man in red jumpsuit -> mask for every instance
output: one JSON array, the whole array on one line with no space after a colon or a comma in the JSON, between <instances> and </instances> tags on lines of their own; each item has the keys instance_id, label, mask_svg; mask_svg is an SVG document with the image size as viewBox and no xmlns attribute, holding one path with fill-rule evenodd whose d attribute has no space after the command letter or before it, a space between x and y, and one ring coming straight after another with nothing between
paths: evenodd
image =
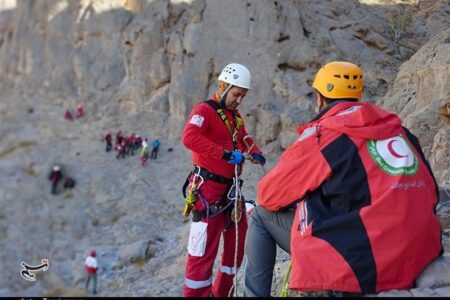
<instances>
[{"instance_id":1,"label":"man in red jumpsuit","mask_svg":"<svg viewBox=\"0 0 450 300\"><path fill-rule=\"evenodd\" d=\"M245 296L270 296L277 244L292 256L292 265L289 288L302 291L336 291L360 294L370 294L393 289L411 289L416 278L428 264L442 253L440 224L435 213L435 207L438 201L438 188L431 169L421 149L418 139L402 125L399 117L368 102L361 103L363 76L361 69L352 63L337 61L325 65L318 72L312 84L317 93L317 106L320 112L312 121L298 128L299 137L282 155L277 165L258 183L258 206L252 213L246 242Z\"/></svg>"},{"instance_id":2,"label":"man in red jumpsuit","mask_svg":"<svg viewBox=\"0 0 450 300\"><path fill-rule=\"evenodd\" d=\"M230 189L236 191L236 186L240 188L241 183L233 184L233 178L236 172L240 175L244 158L249 158L253 163L264 165L265 159L260 150L245 130L243 120L237 109L250 88L251 74L245 66L233 63L226 66L221 72L217 89L211 100L197 104L190 113L182 135L182 141L186 148L191 149L194 168L189 179L189 188L196 187L196 200L192 210L193 220L190 231L183 295L187 297L206 297L211 295L217 297L226 297L232 293L233 279L242 261L244 244L247 227L247 222L245 214L245 206L239 208L242 216L240 220L236 219L238 230L237 260L235 256L236 224L231 221L233 205L233 192L229 193ZM222 258L217 275L213 283L212 269L218 250L221 234L223 238L223 251Z\"/></svg>"}]
</instances>

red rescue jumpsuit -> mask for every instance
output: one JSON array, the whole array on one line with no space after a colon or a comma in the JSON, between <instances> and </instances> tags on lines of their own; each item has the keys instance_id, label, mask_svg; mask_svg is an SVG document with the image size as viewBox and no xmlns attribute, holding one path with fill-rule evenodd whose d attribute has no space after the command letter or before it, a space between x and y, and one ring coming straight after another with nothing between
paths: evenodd
<instances>
[{"instance_id":1,"label":"red rescue jumpsuit","mask_svg":"<svg viewBox=\"0 0 450 300\"><path fill-rule=\"evenodd\" d=\"M187 297L206 297L212 294L217 297L225 297L232 293L233 278L236 273L235 258L235 224L233 223L226 228L230 221L230 213L222 213L214 217L202 218L200 222L206 223L206 246L203 254L190 255L189 246L185 273L185 282L183 286L183 295ZM230 179L234 176L235 165L229 163L222 158L224 149L233 150L233 141L228 128L218 115L215 109L207 103L203 102L196 105L191 112L183 132L182 141L186 148L192 151L192 160L195 165L205 169L214 174ZM227 192L228 185L206 180L200 187L201 196L210 204L215 204L223 198ZM245 213L243 213L241 220L238 224L238 244L237 267L240 267L242 261L247 224ZM222 258L217 275L213 283L212 272L213 266L218 250L221 232L224 240ZM243 152L249 151L242 140L247 134L242 121L238 129L237 140L237 149ZM233 118L233 112L224 109L232 130L236 127L235 121L240 119ZM205 208L201 201L197 200L194 206L194 210L204 210ZM250 148L249 155L261 151L256 145ZM235 110L234 114L240 118L240 113ZM191 223L191 227L199 224ZM214 97L214 101L219 101Z\"/></svg>"}]
</instances>

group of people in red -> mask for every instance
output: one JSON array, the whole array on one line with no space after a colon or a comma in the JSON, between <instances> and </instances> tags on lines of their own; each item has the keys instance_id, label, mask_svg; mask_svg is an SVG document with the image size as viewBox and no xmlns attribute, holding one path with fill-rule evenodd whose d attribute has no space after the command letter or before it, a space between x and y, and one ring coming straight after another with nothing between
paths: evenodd
<instances>
[{"instance_id":1,"label":"group of people in red","mask_svg":"<svg viewBox=\"0 0 450 300\"><path fill-rule=\"evenodd\" d=\"M145 165L149 158L148 143L148 138L144 138L144 139L140 136L133 133L131 135L127 136L123 134L122 130L119 130L115 136L115 141L114 150L117 151L116 158L117 159L126 157L126 155L133 155L140 150L140 157L141 165ZM113 139L112 134L110 131L105 137L106 145L106 152L112 151L113 145Z\"/></svg>"},{"instance_id":2,"label":"group of people in red","mask_svg":"<svg viewBox=\"0 0 450 300\"><path fill-rule=\"evenodd\" d=\"M77 118L81 118L85 113L83 105L79 104L81 105L78 105L75 111L75 117ZM64 118L68 120L73 121L73 116L70 110L66 110L64 117Z\"/></svg>"},{"instance_id":3,"label":"group of people in red","mask_svg":"<svg viewBox=\"0 0 450 300\"><path fill-rule=\"evenodd\" d=\"M133 133L131 135L127 136L123 134L122 130L119 130L115 136L115 142L114 149L117 153L116 157L117 159L126 157L126 155L134 155L137 150L141 147L144 140L140 136ZM105 136L106 146L106 152L112 151L112 136L111 132L107 132L109 133Z\"/></svg>"}]
</instances>

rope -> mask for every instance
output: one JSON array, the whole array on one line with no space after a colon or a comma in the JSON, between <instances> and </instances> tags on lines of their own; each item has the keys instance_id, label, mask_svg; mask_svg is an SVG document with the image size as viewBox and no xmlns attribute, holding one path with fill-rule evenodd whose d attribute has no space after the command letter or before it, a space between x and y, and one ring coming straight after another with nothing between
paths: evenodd
<instances>
[{"instance_id":1,"label":"rope","mask_svg":"<svg viewBox=\"0 0 450 300\"><path fill-rule=\"evenodd\" d=\"M234 261L233 266L236 270L234 276L234 282L232 286L229 291L228 295L230 298L232 290L234 293L234 297L237 297L238 282L237 277L238 279L238 268L237 264L238 244L239 233L238 228L238 222L236 222L237 218L238 203L241 197L240 184L240 180L238 172L239 165L236 163L234 170L234 176L235 196L234 203L235 237L235 246ZM234 144L237 137L237 133L236 129L232 138Z\"/></svg>"},{"instance_id":2,"label":"rope","mask_svg":"<svg viewBox=\"0 0 450 300\"><path fill-rule=\"evenodd\" d=\"M238 171L238 165L235 165L234 183L235 187L234 211L235 227L235 245L234 262L233 266L235 269L234 282L229 292L228 297L229 295L230 298L232 290L234 293L234 297L237 297L238 282L237 277L238 279L238 268L237 264L238 244L239 233L238 228L237 216L238 203L240 199L240 185Z\"/></svg>"}]
</instances>

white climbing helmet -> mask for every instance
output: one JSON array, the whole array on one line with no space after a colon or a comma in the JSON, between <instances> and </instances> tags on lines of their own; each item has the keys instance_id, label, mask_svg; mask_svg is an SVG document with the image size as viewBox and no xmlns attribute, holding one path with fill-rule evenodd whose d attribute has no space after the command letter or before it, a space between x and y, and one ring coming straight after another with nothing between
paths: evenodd
<instances>
[{"instance_id":1,"label":"white climbing helmet","mask_svg":"<svg viewBox=\"0 0 450 300\"><path fill-rule=\"evenodd\" d=\"M244 66L240 64L235 63L231 63L226 66L222 71L218 79L219 80L231 84L232 86L236 86L247 89L249 90L251 85L251 75L249 70Z\"/></svg>"}]
</instances>

